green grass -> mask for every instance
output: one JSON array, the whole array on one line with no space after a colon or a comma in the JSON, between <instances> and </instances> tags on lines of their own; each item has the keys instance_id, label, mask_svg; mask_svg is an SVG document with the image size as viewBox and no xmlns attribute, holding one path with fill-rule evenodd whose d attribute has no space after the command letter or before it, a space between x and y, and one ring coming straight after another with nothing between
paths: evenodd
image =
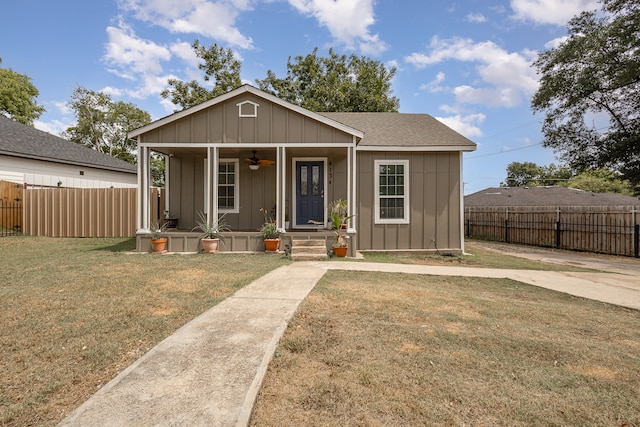
<instances>
[{"instance_id":1,"label":"green grass","mask_svg":"<svg viewBox=\"0 0 640 427\"><path fill-rule=\"evenodd\" d=\"M137 254L128 252L136 247L134 239L63 239L24 237L0 237L0 258L2 273L0 294L0 425L54 425L122 370L178 328L232 294L238 289L273 269L290 262L282 257L228 254L170 255Z\"/></svg>"}]
</instances>

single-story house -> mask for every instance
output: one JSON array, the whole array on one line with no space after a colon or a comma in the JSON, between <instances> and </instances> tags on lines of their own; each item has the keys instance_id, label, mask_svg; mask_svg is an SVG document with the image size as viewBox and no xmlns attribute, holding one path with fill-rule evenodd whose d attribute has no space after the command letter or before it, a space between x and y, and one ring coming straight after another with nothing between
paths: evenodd
<instances>
[{"instance_id":1,"label":"single-story house","mask_svg":"<svg viewBox=\"0 0 640 427\"><path fill-rule=\"evenodd\" d=\"M169 251L194 251L198 249L198 232L192 232L199 211L216 218L223 214L232 231L228 233L222 247L224 251L259 251L265 248L257 231L265 219L260 209L265 209L281 229L285 229L284 242L323 236L329 248L333 234L327 228L327 205L336 199L345 198L351 218L346 231L350 238L349 252L352 256L357 251L382 251L445 250L459 253L463 251L463 193L462 178L463 152L474 151L477 145L427 114L377 113L316 113L287 102L249 85L244 85L223 95L153 122L129 133L130 138L137 139L139 166L138 250L147 251L151 223L149 200L151 151L163 153L167 159L166 177L167 211L179 218L178 229L169 234Z\"/></svg>"},{"instance_id":2,"label":"single-story house","mask_svg":"<svg viewBox=\"0 0 640 427\"><path fill-rule=\"evenodd\" d=\"M33 187L107 188L114 187L137 187L137 167L129 163L29 126L19 123L0 114L0 181L10 181Z\"/></svg>"},{"instance_id":3,"label":"single-story house","mask_svg":"<svg viewBox=\"0 0 640 427\"><path fill-rule=\"evenodd\" d=\"M579 206L634 206L640 204L640 198L616 193L598 193L577 189L558 186L538 186L534 187L500 187L488 188L464 197L465 208L486 207L544 206L548 207Z\"/></svg>"}]
</instances>

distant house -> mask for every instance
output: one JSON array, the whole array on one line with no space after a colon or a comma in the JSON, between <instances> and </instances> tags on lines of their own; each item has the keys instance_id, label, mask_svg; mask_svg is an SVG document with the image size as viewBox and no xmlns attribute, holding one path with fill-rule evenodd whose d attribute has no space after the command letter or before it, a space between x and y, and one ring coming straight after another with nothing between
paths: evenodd
<instances>
[{"instance_id":1,"label":"distant house","mask_svg":"<svg viewBox=\"0 0 640 427\"><path fill-rule=\"evenodd\" d=\"M85 188L137 187L137 167L132 164L17 122L0 115L0 181L10 181L33 187L62 187Z\"/></svg>"},{"instance_id":2,"label":"distant house","mask_svg":"<svg viewBox=\"0 0 640 427\"><path fill-rule=\"evenodd\" d=\"M640 204L640 198L626 195L611 193L597 193L576 189L557 186L542 186L538 187L506 187L488 188L464 197L465 208L482 207L506 207L535 206L557 207L568 206L632 206Z\"/></svg>"},{"instance_id":3,"label":"distant house","mask_svg":"<svg viewBox=\"0 0 640 427\"><path fill-rule=\"evenodd\" d=\"M256 251L264 248L256 232L264 220L260 208L265 208L280 228L287 228L285 239L326 238L327 246L332 235L326 228L328 203L340 198L346 201L351 218L346 231L350 238L349 250L352 255L358 250L430 250L445 249L458 253L463 250L462 173L463 152L476 150L476 144L427 114L377 113L316 113L285 101L249 85L245 85L230 92L132 131L128 137L138 139L140 175L138 226L138 242L148 238L150 222L149 187L150 151L167 155L167 209L179 217L179 227L184 233L169 233L169 251L188 251L198 249L198 233L190 233L199 212L205 212L216 218L223 213L232 230L224 244L227 251ZM148 245L139 245L139 250L147 250Z\"/></svg>"}]
</instances>

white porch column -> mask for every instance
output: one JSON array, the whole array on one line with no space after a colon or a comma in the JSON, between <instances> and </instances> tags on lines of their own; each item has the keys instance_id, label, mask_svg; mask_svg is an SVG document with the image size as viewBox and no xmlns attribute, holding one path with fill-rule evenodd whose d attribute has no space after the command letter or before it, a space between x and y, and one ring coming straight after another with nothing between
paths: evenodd
<instances>
[{"instance_id":1,"label":"white porch column","mask_svg":"<svg viewBox=\"0 0 640 427\"><path fill-rule=\"evenodd\" d=\"M207 159L208 157L207 170L207 181L206 185L207 191L207 199L205 203L207 207L208 217L209 224L218 219L218 180L219 150L217 146L212 147L208 147L208 152Z\"/></svg>"},{"instance_id":2,"label":"white porch column","mask_svg":"<svg viewBox=\"0 0 640 427\"><path fill-rule=\"evenodd\" d=\"M149 154L150 152L148 147L140 146L140 137L138 137L138 177L138 196L137 219L137 231L148 231L150 227L150 208L149 204L150 200L150 163Z\"/></svg>"},{"instance_id":3,"label":"white porch column","mask_svg":"<svg viewBox=\"0 0 640 427\"><path fill-rule=\"evenodd\" d=\"M356 183L357 177L355 139L354 141L354 145L347 148L347 193L348 213L355 216L357 203L357 198ZM356 233L355 218L353 217L348 220L347 228L348 233Z\"/></svg>"},{"instance_id":4,"label":"white porch column","mask_svg":"<svg viewBox=\"0 0 640 427\"><path fill-rule=\"evenodd\" d=\"M278 228L284 229L285 224L286 204L286 147L278 147L277 150L276 163L277 167L276 178L276 208L277 212L276 219L276 224Z\"/></svg>"}]
</instances>

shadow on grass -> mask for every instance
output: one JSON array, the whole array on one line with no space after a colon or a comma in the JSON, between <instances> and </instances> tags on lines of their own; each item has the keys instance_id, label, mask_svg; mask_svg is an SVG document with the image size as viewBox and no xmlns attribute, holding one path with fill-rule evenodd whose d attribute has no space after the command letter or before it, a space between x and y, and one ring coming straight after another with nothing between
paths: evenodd
<instances>
[{"instance_id":1,"label":"shadow on grass","mask_svg":"<svg viewBox=\"0 0 640 427\"><path fill-rule=\"evenodd\" d=\"M121 241L117 243L113 244L109 244L104 246L97 247L92 250L97 251L122 252L133 251L136 249L136 238L132 237Z\"/></svg>"}]
</instances>

